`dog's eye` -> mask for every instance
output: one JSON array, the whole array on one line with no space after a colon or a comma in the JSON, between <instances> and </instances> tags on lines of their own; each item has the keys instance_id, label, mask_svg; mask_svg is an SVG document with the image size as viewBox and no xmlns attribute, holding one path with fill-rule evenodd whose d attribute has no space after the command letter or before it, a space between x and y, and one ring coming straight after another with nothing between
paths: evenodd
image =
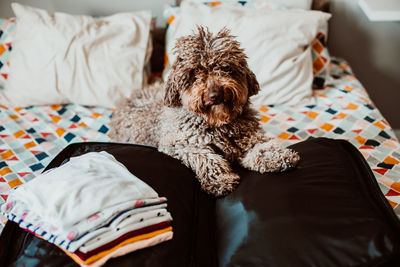
<instances>
[{"instance_id":1,"label":"dog's eye","mask_svg":"<svg viewBox=\"0 0 400 267\"><path fill-rule=\"evenodd\" d=\"M192 69L191 68L190 75L191 76L195 76L199 74L200 72L200 68L196 67Z\"/></svg>"}]
</instances>

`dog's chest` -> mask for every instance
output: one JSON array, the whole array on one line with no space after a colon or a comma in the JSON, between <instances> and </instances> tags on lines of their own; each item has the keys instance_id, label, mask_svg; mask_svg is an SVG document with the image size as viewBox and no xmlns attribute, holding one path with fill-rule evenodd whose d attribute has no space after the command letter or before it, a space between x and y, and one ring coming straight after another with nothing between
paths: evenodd
<instances>
[{"instance_id":1,"label":"dog's chest","mask_svg":"<svg viewBox=\"0 0 400 267\"><path fill-rule=\"evenodd\" d=\"M234 162L246 149L248 145L246 141L253 135L258 125L256 120L248 119L238 120L232 123L219 127L210 127L201 117L192 115L193 114L181 109L175 109L171 108L166 110L163 115L162 121L161 140L160 144L177 148L183 148L188 146L200 148L211 148L215 153L223 155L228 160Z\"/></svg>"}]
</instances>

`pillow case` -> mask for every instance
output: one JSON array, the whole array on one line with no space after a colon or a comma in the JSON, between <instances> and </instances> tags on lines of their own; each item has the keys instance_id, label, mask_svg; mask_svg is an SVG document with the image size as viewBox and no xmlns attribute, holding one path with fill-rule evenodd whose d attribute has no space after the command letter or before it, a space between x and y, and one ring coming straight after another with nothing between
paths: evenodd
<instances>
[{"instance_id":1,"label":"pillow case","mask_svg":"<svg viewBox=\"0 0 400 267\"><path fill-rule=\"evenodd\" d=\"M328 23L324 23L326 24L322 25L313 41L311 46L313 66L313 76L314 74L313 83L313 89L323 89L326 79L329 74L328 67L331 61L331 58L327 47L328 29Z\"/></svg>"},{"instance_id":2,"label":"pillow case","mask_svg":"<svg viewBox=\"0 0 400 267\"><path fill-rule=\"evenodd\" d=\"M185 1L181 3L180 15L173 20L174 29L166 45L166 51L168 58L168 63L172 65L175 58L172 52L176 39L184 35L191 34L196 25L207 26L212 32L216 33L221 29L226 26L242 45L248 58L249 67L254 72L261 87L260 93L251 99L254 105L284 104L293 105L312 102L312 72L311 43L319 28L329 19L330 15L322 12L298 10L271 11L251 8L244 8L228 5L210 7L206 5ZM167 68L163 73L164 79L170 74Z\"/></svg>"},{"instance_id":3,"label":"pillow case","mask_svg":"<svg viewBox=\"0 0 400 267\"><path fill-rule=\"evenodd\" d=\"M6 80L8 76L9 70L9 59L12 48L11 43L13 38L15 34L15 28L16 24L14 18L8 18L6 19L0 19L0 90L4 89Z\"/></svg>"},{"instance_id":4,"label":"pillow case","mask_svg":"<svg viewBox=\"0 0 400 267\"><path fill-rule=\"evenodd\" d=\"M44 10L13 3L12 8L17 18L16 33L13 43L13 52L10 58L10 71L5 90L0 93L0 104L11 106L24 106L69 103L100 106L112 108L120 98L129 96L133 89L143 88L143 71L149 38L151 15L150 11L122 13L100 18L95 18L88 16L76 16L63 13L57 13L51 14Z\"/></svg>"},{"instance_id":5,"label":"pillow case","mask_svg":"<svg viewBox=\"0 0 400 267\"><path fill-rule=\"evenodd\" d=\"M312 86L313 89L318 89L323 88L328 74L328 67L331 60L327 45L328 27L328 23L324 23L319 29L312 43L311 49L312 53L313 74L314 74ZM307 10L311 9L312 1L293 1L255 0L244 1L232 0L217 1L195 0L189 0L194 2L206 4L210 6L224 5L226 4L268 10L285 10L288 8L299 8ZM164 10L164 16L167 22L166 43L170 41L174 31L175 31L175 25L171 22L180 15L180 8L177 6L167 6ZM168 73L171 67L171 63L168 59L168 53L165 53L164 64L164 78L166 78L166 73Z\"/></svg>"}]
</instances>

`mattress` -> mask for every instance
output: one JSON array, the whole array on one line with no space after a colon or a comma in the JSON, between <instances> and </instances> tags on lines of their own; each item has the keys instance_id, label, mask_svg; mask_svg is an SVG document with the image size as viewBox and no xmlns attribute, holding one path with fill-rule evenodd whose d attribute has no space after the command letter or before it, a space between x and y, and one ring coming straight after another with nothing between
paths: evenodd
<instances>
[{"instance_id":1,"label":"mattress","mask_svg":"<svg viewBox=\"0 0 400 267\"><path fill-rule=\"evenodd\" d=\"M294 107L284 106L258 106L260 121L268 136L276 139L286 146L315 137L325 137L348 140L362 153L372 170L379 184L381 190L396 213L400 216L400 143L396 138L391 127L373 103L362 85L354 75L348 63L341 59L334 58L329 66L330 74L323 90L314 90L315 104L311 105ZM108 135L110 118L112 114L112 109L93 107L87 107L72 104L68 105L38 106L12 109L0 105L0 205L7 200L7 191L32 179L43 170L56 155L69 144L78 142L97 141L106 142L110 140ZM4 224L6 220L1 216L0 221ZM0 224L0 231L4 227Z\"/></svg>"}]
</instances>

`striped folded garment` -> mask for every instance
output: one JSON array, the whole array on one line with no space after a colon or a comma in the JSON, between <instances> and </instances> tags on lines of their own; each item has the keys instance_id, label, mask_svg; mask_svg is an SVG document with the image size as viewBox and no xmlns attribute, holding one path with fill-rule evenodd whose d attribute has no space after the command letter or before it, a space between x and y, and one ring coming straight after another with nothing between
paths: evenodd
<instances>
[{"instance_id":1,"label":"striped folded garment","mask_svg":"<svg viewBox=\"0 0 400 267\"><path fill-rule=\"evenodd\" d=\"M0 206L0 212L10 220L18 223L20 227L58 246L66 252L74 261L83 266L101 266L110 258L119 256L172 239L171 215L167 210L167 199L159 196L151 187L129 172L126 168L111 155L106 152L92 152L73 158L62 166L48 171L38 176L34 179L10 191L7 202Z\"/></svg>"}]
</instances>

